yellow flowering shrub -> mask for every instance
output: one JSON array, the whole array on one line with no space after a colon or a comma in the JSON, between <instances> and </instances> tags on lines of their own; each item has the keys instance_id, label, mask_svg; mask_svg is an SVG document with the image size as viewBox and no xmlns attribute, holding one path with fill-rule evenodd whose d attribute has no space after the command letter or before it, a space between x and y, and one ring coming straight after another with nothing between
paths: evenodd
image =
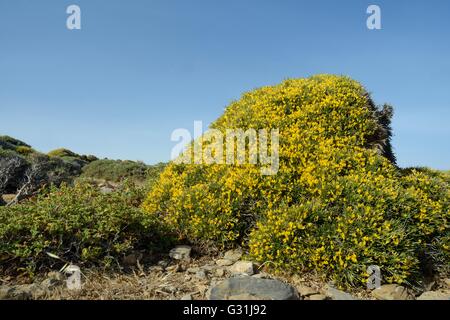
<instances>
[{"instance_id":1,"label":"yellow flowering shrub","mask_svg":"<svg viewBox=\"0 0 450 320\"><path fill-rule=\"evenodd\" d=\"M263 87L247 93L227 107L223 115L210 126L225 133L227 129L279 129L279 171L273 175L260 175L261 163L236 165L220 164L169 164L153 187L143 205L144 210L166 222L182 238L201 243L214 243L223 247L238 242L249 247L250 255L256 260L283 270L313 270L343 285L360 285L367 280L366 270L369 265L380 265L385 282L402 282L414 277L420 270L420 251L439 239L442 248L448 245L448 228L449 204L448 183L441 179L411 173L403 175L396 166L389 141L392 110L388 105L381 109L375 106L366 90L357 82L346 77L330 75L321 75L303 79L289 79L278 85Z\"/></svg>"}]
</instances>

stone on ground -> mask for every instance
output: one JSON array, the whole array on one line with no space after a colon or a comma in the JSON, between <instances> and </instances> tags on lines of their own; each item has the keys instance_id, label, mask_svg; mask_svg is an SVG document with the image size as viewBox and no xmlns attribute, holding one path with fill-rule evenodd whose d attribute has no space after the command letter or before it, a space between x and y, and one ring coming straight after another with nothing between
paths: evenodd
<instances>
[{"instance_id":1,"label":"stone on ground","mask_svg":"<svg viewBox=\"0 0 450 320\"><path fill-rule=\"evenodd\" d=\"M337 289L329 285L327 285L324 287L325 293L325 295L333 300L355 300L357 299L350 294L343 291Z\"/></svg>"},{"instance_id":2,"label":"stone on ground","mask_svg":"<svg viewBox=\"0 0 450 320\"><path fill-rule=\"evenodd\" d=\"M173 259L178 260L188 260L190 259L191 247L186 245L180 245L170 250L169 256Z\"/></svg>"},{"instance_id":3,"label":"stone on ground","mask_svg":"<svg viewBox=\"0 0 450 320\"><path fill-rule=\"evenodd\" d=\"M450 290L444 290L442 291L428 291L421 294L417 299L418 300L450 300Z\"/></svg>"},{"instance_id":4,"label":"stone on ground","mask_svg":"<svg viewBox=\"0 0 450 320\"><path fill-rule=\"evenodd\" d=\"M230 267L229 270L232 274L241 274L252 275L254 274L253 263L249 261L238 261Z\"/></svg>"},{"instance_id":5,"label":"stone on ground","mask_svg":"<svg viewBox=\"0 0 450 320\"><path fill-rule=\"evenodd\" d=\"M246 276L242 277L229 278L210 288L208 296L209 300L240 300L244 299L253 300L263 299L268 300L298 300L298 294L295 288L280 281L272 279L262 279Z\"/></svg>"}]
</instances>

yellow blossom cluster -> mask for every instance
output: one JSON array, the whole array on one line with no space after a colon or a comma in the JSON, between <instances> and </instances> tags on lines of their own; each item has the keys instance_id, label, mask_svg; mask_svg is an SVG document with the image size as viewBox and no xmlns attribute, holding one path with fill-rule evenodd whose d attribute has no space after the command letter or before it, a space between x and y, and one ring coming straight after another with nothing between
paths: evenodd
<instances>
[{"instance_id":1,"label":"yellow blossom cluster","mask_svg":"<svg viewBox=\"0 0 450 320\"><path fill-rule=\"evenodd\" d=\"M182 237L194 242L213 243L220 246L232 245L237 242L249 248L250 255L257 261L266 262L278 269L296 271L314 271L343 285L363 285L367 279L367 266L380 265L384 281L401 283L412 279L418 274L420 266L419 257L430 244L442 251L449 247L449 195L448 180L419 171L403 172L385 155L383 148L389 145L386 123L380 120L380 113L361 84L347 77L331 75L319 75L304 79L291 79L274 86L263 87L247 93L227 107L223 115L210 126L223 132L229 129L279 129L279 172L274 175L260 175L259 163L234 165L220 164L203 165L170 163L152 189L143 205L145 211L158 216ZM448 255L440 258L448 265Z\"/></svg>"}]
</instances>

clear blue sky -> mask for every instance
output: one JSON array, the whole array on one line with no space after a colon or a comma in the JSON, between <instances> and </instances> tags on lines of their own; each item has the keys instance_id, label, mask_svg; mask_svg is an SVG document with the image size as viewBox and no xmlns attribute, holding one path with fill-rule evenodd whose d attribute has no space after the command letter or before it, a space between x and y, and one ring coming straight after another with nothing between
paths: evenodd
<instances>
[{"instance_id":1,"label":"clear blue sky","mask_svg":"<svg viewBox=\"0 0 450 320\"><path fill-rule=\"evenodd\" d=\"M263 85L275 84L289 77L303 77L318 73L334 73L348 75L362 82L372 93L376 103L391 103L395 109L393 144L400 166L427 166L450 170L450 1L372 1L228 0L224 1L138 0L123 1L115 0L42 0L38 1L0 0L0 134L7 134L22 139L43 152L63 146L82 154L95 154L102 157L142 160L148 163L169 160L172 147L177 143L170 141L170 133L177 128L193 129L193 120L202 120L206 126L221 114L225 106L244 92ZM366 10L369 4L378 4L382 11L382 30L369 31L366 27ZM66 28L66 8L71 4L80 5L82 13L82 29L71 31Z\"/></svg>"}]
</instances>

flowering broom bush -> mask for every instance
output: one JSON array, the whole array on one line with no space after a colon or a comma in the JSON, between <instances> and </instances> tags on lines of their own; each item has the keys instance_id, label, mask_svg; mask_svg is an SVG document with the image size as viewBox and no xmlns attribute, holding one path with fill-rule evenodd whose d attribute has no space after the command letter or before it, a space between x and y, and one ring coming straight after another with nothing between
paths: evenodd
<instances>
[{"instance_id":1,"label":"flowering broom bush","mask_svg":"<svg viewBox=\"0 0 450 320\"><path fill-rule=\"evenodd\" d=\"M279 169L276 175L261 175L259 168L262 163L237 165L217 164L180 164L173 162L168 165L151 191L143 205L144 210L166 222L180 237L199 243L214 243L220 246L232 245L237 242L249 246L250 255L257 261L266 262L277 269L295 271L315 271L343 286L363 284L367 279L366 268L371 265L380 266L384 281L399 283L417 278L421 267L421 257L433 252L434 261L441 267L448 263L448 241L449 195L448 180L416 171L403 174L396 166L390 143L392 107L377 108L364 88L357 82L346 77L330 75L320 75L305 79L287 80L278 85L265 87L244 94L240 100L233 102L210 127L225 133L227 129L279 129Z\"/></svg>"}]
</instances>

